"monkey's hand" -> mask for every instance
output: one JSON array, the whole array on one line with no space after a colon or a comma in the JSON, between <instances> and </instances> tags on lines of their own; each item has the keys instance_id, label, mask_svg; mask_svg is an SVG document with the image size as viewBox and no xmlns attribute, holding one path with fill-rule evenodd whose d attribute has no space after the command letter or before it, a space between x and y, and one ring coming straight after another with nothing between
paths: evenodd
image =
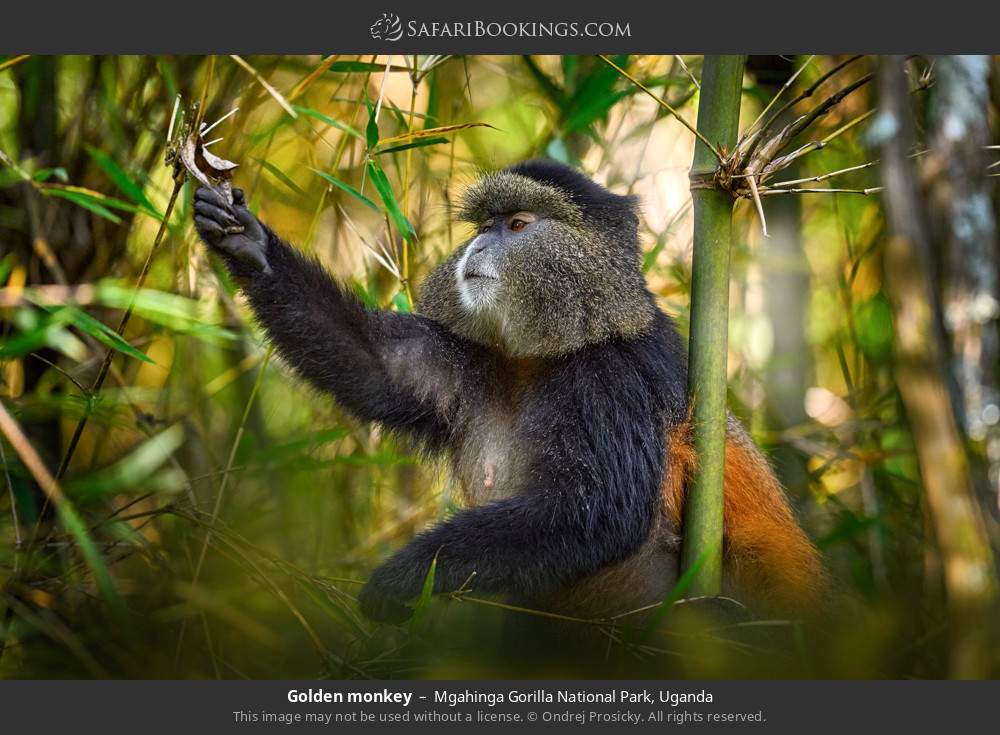
<instances>
[{"instance_id":1,"label":"monkey's hand","mask_svg":"<svg viewBox=\"0 0 1000 735\"><path fill-rule=\"evenodd\" d=\"M266 257L269 239L267 232L258 220L247 208L244 193L241 189L234 189L232 206L219 192L207 187L199 187L194 198L194 219L197 231L205 243L226 257L248 265L266 274L271 274L271 269Z\"/></svg>"},{"instance_id":2,"label":"monkey's hand","mask_svg":"<svg viewBox=\"0 0 1000 735\"><path fill-rule=\"evenodd\" d=\"M388 566L383 566L376 570L362 589L359 595L359 603L363 614L372 621L387 623L403 623L413 615L413 609L404 603L415 595L404 592L391 582L391 573Z\"/></svg>"}]
</instances>

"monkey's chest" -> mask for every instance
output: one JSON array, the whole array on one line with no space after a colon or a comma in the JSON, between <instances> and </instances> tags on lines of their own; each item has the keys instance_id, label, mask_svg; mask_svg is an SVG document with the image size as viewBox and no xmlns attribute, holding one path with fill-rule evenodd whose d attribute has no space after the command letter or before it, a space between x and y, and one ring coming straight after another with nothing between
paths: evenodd
<instances>
[{"instance_id":1,"label":"monkey's chest","mask_svg":"<svg viewBox=\"0 0 1000 735\"><path fill-rule=\"evenodd\" d=\"M516 439L515 417L505 410L495 410L484 413L468 430L452 457L453 470L461 484L469 504L477 505L513 496L517 493L521 485L520 478L527 461L524 449Z\"/></svg>"}]
</instances>

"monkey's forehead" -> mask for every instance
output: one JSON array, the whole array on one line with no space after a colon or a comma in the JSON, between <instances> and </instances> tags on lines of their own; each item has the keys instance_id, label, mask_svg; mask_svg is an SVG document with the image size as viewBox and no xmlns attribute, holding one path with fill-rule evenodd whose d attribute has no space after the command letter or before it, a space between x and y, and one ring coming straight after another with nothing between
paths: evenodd
<instances>
[{"instance_id":1,"label":"monkey's forehead","mask_svg":"<svg viewBox=\"0 0 1000 735\"><path fill-rule=\"evenodd\" d=\"M528 211L574 224L579 223L582 219L581 209L564 190L515 173L501 171L487 174L467 189L462 197L458 214L458 220L478 224L498 215L520 211Z\"/></svg>"}]
</instances>

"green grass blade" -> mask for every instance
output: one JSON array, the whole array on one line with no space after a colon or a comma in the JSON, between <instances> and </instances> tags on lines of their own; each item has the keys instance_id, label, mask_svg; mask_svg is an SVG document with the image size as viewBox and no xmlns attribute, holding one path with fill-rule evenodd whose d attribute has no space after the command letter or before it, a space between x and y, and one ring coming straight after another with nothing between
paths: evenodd
<instances>
[{"instance_id":1,"label":"green grass blade","mask_svg":"<svg viewBox=\"0 0 1000 735\"><path fill-rule=\"evenodd\" d=\"M423 632L424 628L424 621L433 595L434 583L436 574L437 556L435 555L423 583L421 593L414 607L413 615L409 623L409 629L412 634Z\"/></svg>"},{"instance_id":2,"label":"green grass blade","mask_svg":"<svg viewBox=\"0 0 1000 735\"><path fill-rule=\"evenodd\" d=\"M86 494L91 496L106 495L141 486L145 489L145 484L156 470L179 448L185 437L181 423L176 423L143 442L128 455L106 468L73 482L69 489L75 493Z\"/></svg>"},{"instance_id":3,"label":"green grass blade","mask_svg":"<svg viewBox=\"0 0 1000 735\"><path fill-rule=\"evenodd\" d=\"M58 514L63 525L75 541L88 567L93 575L98 588L116 613L120 615L125 613L126 609L124 601L117 587L103 558L98 550L85 525L68 499L63 499L57 506Z\"/></svg>"},{"instance_id":4,"label":"green grass blade","mask_svg":"<svg viewBox=\"0 0 1000 735\"><path fill-rule=\"evenodd\" d=\"M696 579L700 570L715 551L712 546L704 549L691 566L680 576L661 606L652 613L640 632L640 640L645 640L660 624L664 618L668 615L674 604L681 600Z\"/></svg>"}]
</instances>

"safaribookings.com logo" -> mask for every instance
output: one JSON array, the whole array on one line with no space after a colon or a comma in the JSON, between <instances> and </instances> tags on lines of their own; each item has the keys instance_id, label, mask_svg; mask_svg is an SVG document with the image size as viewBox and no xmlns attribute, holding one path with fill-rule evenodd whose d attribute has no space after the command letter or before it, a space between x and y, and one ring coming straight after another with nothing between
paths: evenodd
<instances>
[{"instance_id":1,"label":"safaribookings.com logo","mask_svg":"<svg viewBox=\"0 0 1000 735\"><path fill-rule=\"evenodd\" d=\"M391 13L383 13L381 18L371 25L370 29L371 37L376 40L397 41L402 37L403 33L402 23L398 15Z\"/></svg>"},{"instance_id":2,"label":"safaribookings.com logo","mask_svg":"<svg viewBox=\"0 0 1000 735\"><path fill-rule=\"evenodd\" d=\"M394 42L404 37L413 38L564 38L585 37L608 38L627 38L631 36L630 23L618 21L590 21L586 22L572 21L535 21L513 22L461 21L440 22L436 21L426 22L411 20L404 24L396 13L383 13L381 17L369 27L372 39Z\"/></svg>"}]
</instances>

